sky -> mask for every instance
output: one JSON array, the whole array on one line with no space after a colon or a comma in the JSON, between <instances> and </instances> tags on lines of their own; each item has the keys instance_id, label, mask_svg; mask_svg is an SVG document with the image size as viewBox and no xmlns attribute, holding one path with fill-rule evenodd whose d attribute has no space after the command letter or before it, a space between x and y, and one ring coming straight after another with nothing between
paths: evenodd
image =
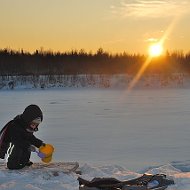
<instances>
[{"instance_id":1,"label":"sky","mask_svg":"<svg viewBox=\"0 0 190 190\"><path fill-rule=\"evenodd\" d=\"M88 52L96 52L99 47L111 53L121 52L136 53L146 53L151 43L163 41L164 50L189 52L190 32L190 0L94 0L6 0L0 0L0 48L9 48L17 50L21 49L32 52L38 49L57 51L84 50Z\"/></svg>"}]
</instances>

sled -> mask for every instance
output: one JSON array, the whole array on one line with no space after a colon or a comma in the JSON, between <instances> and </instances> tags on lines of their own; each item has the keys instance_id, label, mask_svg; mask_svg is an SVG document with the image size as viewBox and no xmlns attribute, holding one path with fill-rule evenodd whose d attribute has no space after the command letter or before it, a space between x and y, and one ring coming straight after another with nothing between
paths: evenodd
<instances>
[{"instance_id":1,"label":"sled","mask_svg":"<svg viewBox=\"0 0 190 190\"><path fill-rule=\"evenodd\" d=\"M29 167L27 167L27 166L22 169L16 171L22 172L23 170L24 172L27 171L33 171L42 170L42 171L46 170L54 172L60 172L67 173L76 172L76 171L79 167L79 163L77 162L54 162L46 164L44 163L34 163ZM6 164L4 163L0 163L0 170L4 169L6 168Z\"/></svg>"},{"instance_id":2,"label":"sled","mask_svg":"<svg viewBox=\"0 0 190 190\"><path fill-rule=\"evenodd\" d=\"M46 164L42 163L35 163L29 168L32 169L47 169L61 171L65 173L75 172L78 168L79 167L79 163L77 162L55 162Z\"/></svg>"},{"instance_id":3,"label":"sled","mask_svg":"<svg viewBox=\"0 0 190 190\"><path fill-rule=\"evenodd\" d=\"M80 187L79 189L82 190L163 190L167 188L170 185L174 184L174 182L172 179L168 179L165 174L158 174L154 175L148 174L142 174L144 175L140 177L135 179L125 181L121 181L117 179L113 178L95 178L90 181L88 181L79 177L78 179ZM154 187L152 187L150 188L148 187L151 182L154 182L152 181L157 181L158 183L159 184Z\"/></svg>"}]
</instances>

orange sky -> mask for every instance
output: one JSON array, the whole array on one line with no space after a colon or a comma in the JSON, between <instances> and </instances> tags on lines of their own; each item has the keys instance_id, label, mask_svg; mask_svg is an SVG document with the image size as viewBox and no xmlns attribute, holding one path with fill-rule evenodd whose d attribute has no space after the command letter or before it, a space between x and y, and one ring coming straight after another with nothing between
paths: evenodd
<instances>
[{"instance_id":1,"label":"orange sky","mask_svg":"<svg viewBox=\"0 0 190 190\"><path fill-rule=\"evenodd\" d=\"M101 47L105 50L111 52L121 52L125 51L131 53L146 53L149 45L153 42L157 42L164 38L164 49L173 50L182 50L189 53L190 35L190 0L100 0L14 0L0 0L0 21L1 25L0 36L0 48L11 48L16 50L23 49L32 52L42 47L46 50L61 51L68 51L72 49L91 51L95 51Z\"/></svg>"}]
</instances>

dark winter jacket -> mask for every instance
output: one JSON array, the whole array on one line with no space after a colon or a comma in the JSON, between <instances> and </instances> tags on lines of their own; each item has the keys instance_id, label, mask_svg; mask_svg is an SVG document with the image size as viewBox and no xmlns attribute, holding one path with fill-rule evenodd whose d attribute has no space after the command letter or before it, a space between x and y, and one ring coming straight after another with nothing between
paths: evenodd
<instances>
[{"instance_id":1,"label":"dark winter jacket","mask_svg":"<svg viewBox=\"0 0 190 190\"><path fill-rule=\"evenodd\" d=\"M19 114L12 122L11 125L11 127L9 127L7 133L8 133L8 137L13 144L18 146L24 149L30 147L30 145L33 145L39 148L42 144L42 141L34 136L33 133L27 131L26 128L25 123L20 116Z\"/></svg>"}]
</instances>

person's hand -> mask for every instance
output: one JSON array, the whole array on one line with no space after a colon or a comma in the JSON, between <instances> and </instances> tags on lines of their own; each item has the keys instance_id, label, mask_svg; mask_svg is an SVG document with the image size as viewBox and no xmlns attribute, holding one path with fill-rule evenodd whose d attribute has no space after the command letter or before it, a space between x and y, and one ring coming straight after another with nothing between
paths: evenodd
<instances>
[{"instance_id":1,"label":"person's hand","mask_svg":"<svg viewBox=\"0 0 190 190\"><path fill-rule=\"evenodd\" d=\"M37 153L39 157L43 159L44 158L47 156L43 153L41 152L39 152Z\"/></svg>"}]
</instances>

